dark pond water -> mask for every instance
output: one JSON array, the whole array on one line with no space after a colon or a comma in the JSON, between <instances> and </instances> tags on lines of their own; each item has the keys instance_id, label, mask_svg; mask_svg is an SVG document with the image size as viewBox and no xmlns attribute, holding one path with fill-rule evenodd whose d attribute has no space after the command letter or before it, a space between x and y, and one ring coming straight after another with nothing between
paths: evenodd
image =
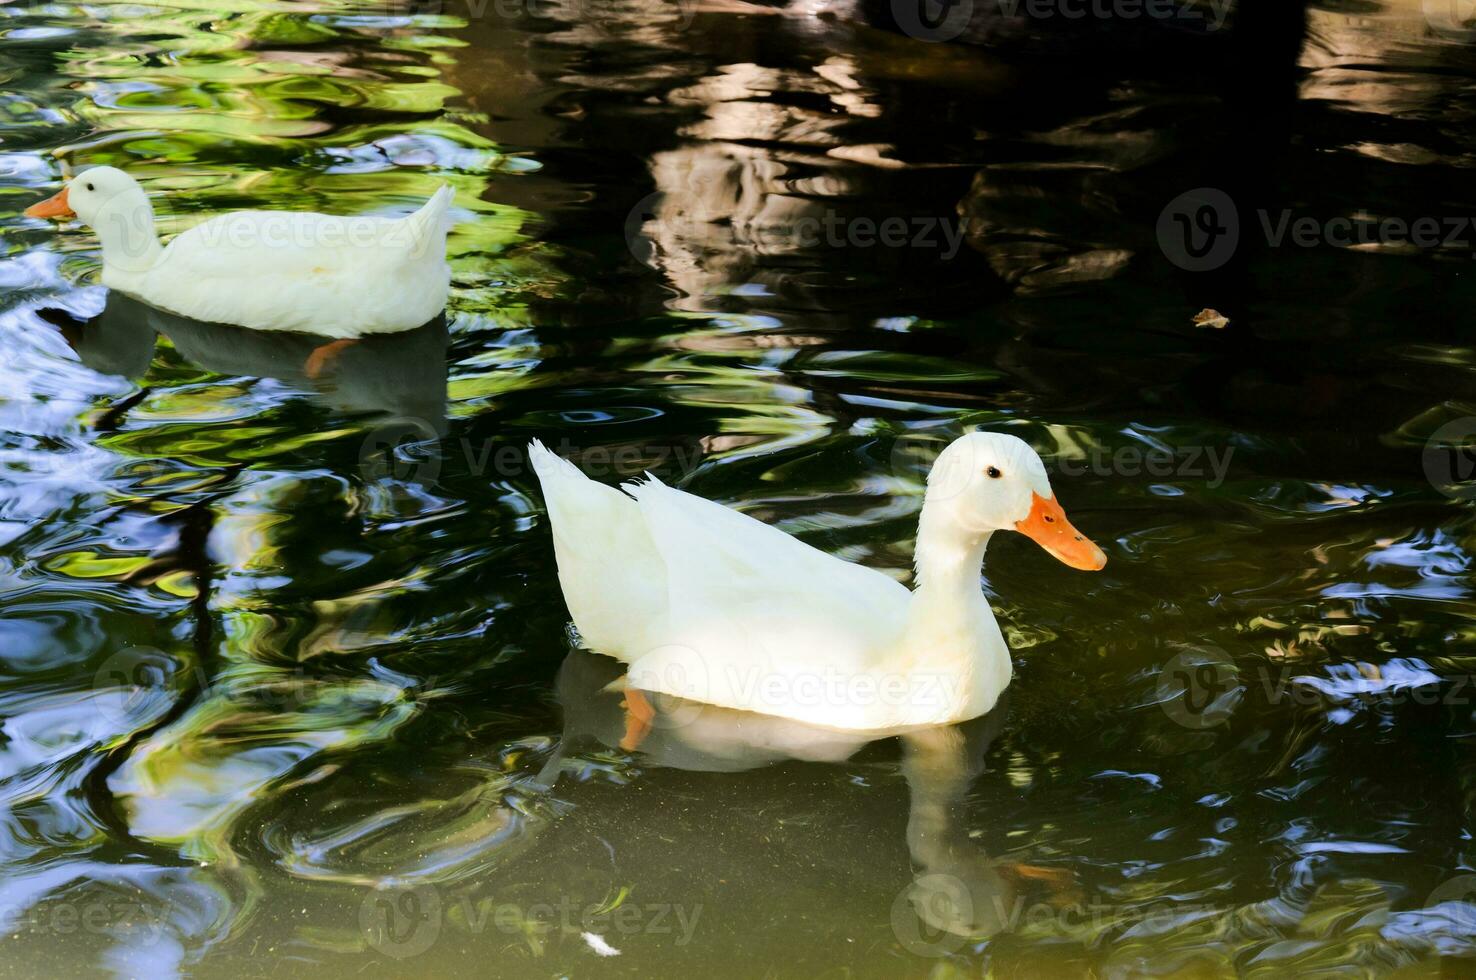
<instances>
[{"instance_id":1,"label":"dark pond water","mask_svg":"<svg viewBox=\"0 0 1476 980\"><path fill-rule=\"evenodd\" d=\"M1476 638L1469 473L1445 450L1475 433L1476 50L1458 4L1354 1L1245 8L1233 31L1001 18L946 45L908 37L875 11L819 0L763 8L728 0L389 7L342 0L5 5L0 59L0 594L0 975L201 976L1427 976L1475 952ZM609 482L646 470L905 580L928 453L977 424L1021 434L1043 452L1066 510L1110 555L1101 574L1073 573L1021 538L994 543L982 580L1016 653L1008 704L972 724L872 742L711 710L658 726L639 752L623 752L613 663L572 649L546 521L521 447L536 436ZM312 342L177 320L101 293L94 236L19 214L54 188L68 162L124 166L150 190L167 232L229 208L403 211L446 181L456 188L455 292L445 323L352 347L317 381L303 370Z\"/></svg>"}]
</instances>

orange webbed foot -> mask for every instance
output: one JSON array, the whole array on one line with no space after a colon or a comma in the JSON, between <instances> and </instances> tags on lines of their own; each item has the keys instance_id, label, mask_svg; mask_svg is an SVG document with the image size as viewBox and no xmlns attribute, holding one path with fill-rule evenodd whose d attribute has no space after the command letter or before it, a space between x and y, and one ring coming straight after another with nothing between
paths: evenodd
<instances>
[{"instance_id":1,"label":"orange webbed foot","mask_svg":"<svg viewBox=\"0 0 1476 980\"><path fill-rule=\"evenodd\" d=\"M628 752L635 751L651 730L656 711L642 691L628 687L625 692L625 698L620 704L626 711L625 732L619 747Z\"/></svg>"},{"instance_id":2,"label":"orange webbed foot","mask_svg":"<svg viewBox=\"0 0 1476 980\"><path fill-rule=\"evenodd\" d=\"M1018 886L1030 882L1042 883L1050 893L1048 903L1054 905L1061 903L1067 904L1080 900L1083 894L1074 874L1070 869L1031 865L1022 862L1002 861L996 867L1001 876L1012 881Z\"/></svg>"},{"instance_id":3,"label":"orange webbed foot","mask_svg":"<svg viewBox=\"0 0 1476 980\"><path fill-rule=\"evenodd\" d=\"M311 352L305 362L304 369L308 378L317 380L321 375L334 361L341 351L358 342L356 339L339 339L319 346Z\"/></svg>"}]
</instances>

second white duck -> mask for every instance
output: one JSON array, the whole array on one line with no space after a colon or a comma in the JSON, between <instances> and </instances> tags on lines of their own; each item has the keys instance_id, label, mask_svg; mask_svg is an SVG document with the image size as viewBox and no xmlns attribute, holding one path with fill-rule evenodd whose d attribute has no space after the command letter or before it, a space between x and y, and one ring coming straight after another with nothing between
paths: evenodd
<instances>
[{"instance_id":1,"label":"second white duck","mask_svg":"<svg viewBox=\"0 0 1476 980\"><path fill-rule=\"evenodd\" d=\"M119 169L100 165L76 175L60 193L26 210L28 217L78 218L96 232L103 250L102 283L167 311L198 320L257 329L303 332L340 340L412 329L432 320L445 309L451 272L444 256L452 189L443 185L418 211L399 219L283 211L244 211L218 216L189 228L161 247L156 234L153 208L138 181Z\"/></svg>"},{"instance_id":2,"label":"second white duck","mask_svg":"<svg viewBox=\"0 0 1476 980\"><path fill-rule=\"evenodd\" d=\"M830 556L742 513L651 480L617 489L593 482L536 441L529 448L551 521L560 583L576 626L588 647L626 662L632 710L641 710L638 691L656 692L848 730L898 729L966 720L989 712L1012 677L1008 647L978 581L985 548L995 530L1021 531L1071 567L1097 571L1107 562L1103 551L1072 527L1053 495L1042 460L1025 442L1007 434L976 432L957 439L941 453L929 475L916 542L916 589L911 591L883 573Z\"/></svg>"}]
</instances>

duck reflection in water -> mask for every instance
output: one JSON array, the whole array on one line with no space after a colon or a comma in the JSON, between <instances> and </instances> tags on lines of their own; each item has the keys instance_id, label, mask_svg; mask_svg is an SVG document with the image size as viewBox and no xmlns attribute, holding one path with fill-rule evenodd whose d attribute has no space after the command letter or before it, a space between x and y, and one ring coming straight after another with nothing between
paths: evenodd
<instances>
[{"instance_id":1,"label":"duck reflection in water","mask_svg":"<svg viewBox=\"0 0 1476 980\"><path fill-rule=\"evenodd\" d=\"M410 331L369 336L326 357L314 337L304 334L260 331L194 320L162 311L116 291L108 291L102 312L84 321L56 308L37 311L42 318L56 325L84 365L97 372L137 378L147 374L153 359L157 335L164 335L183 358L215 374L276 379L304 390L335 411L414 421L426 436L446 434L447 367L446 352L449 341L444 315Z\"/></svg>"},{"instance_id":2,"label":"duck reflection in water","mask_svg":"<svg viewBox=\"0 0 1476 980\"><path fill-rule=\"evenodd\" d=\"M913 880L901 891L892 910L894 930L902 944L938 951L960 948L966 939L983 939L1014 926L1026 898L1063 906L1080 898L1071 871L992 858L969 836L964 811L967 790L984 769L985 756L1006 721L1008 694L989 713L960 724L911 729L890 733L842 731L780 717L715 706L655 692L644 695L652 711L637 748L644 764L696 772L740 772L791 760L843 764L873 742L899 737L902 745L901 768L909 793L906 845L915 870ZM565 714L561 742L535 782L551 789L570 753L595 745L631 750L627 691L620 689L625 667L615 659L576 649L563 662L555 685Z\"/></svg>"}]
</instances>

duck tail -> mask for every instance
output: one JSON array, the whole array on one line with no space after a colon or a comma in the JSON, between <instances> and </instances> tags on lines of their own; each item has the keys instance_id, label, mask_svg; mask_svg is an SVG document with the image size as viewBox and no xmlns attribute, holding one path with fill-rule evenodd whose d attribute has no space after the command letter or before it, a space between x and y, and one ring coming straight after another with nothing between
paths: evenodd
<instances>
[{"instance_id":1,"label":"duck tail","mask_svg":"<svg viewBox=\"0 0 1476 980\"><path fill-rule=\"evenodd\" d=\"M578 484L589 484L593 482L574 464L551 450L540 440L534 439L529 443L528 450L529 461L540 482L547 489L561 481L573 481Z\"/></svg>"},{"instance_id":2,"label":"duck tail","mask_svg":"<svg viewBox=\"0 0 1476 980\"><path fill-rule=\"evenodd\" d=\"M402 219L402 226L406 232L411 250L418 256L428 249L439 256L444 253L444 242L451 225L448 216L449 207L454 197L454 192L450 184L442 184L420 209ZM441 243L441 248L430 248L437 243Z\"/></svg>"}]
</instances>

